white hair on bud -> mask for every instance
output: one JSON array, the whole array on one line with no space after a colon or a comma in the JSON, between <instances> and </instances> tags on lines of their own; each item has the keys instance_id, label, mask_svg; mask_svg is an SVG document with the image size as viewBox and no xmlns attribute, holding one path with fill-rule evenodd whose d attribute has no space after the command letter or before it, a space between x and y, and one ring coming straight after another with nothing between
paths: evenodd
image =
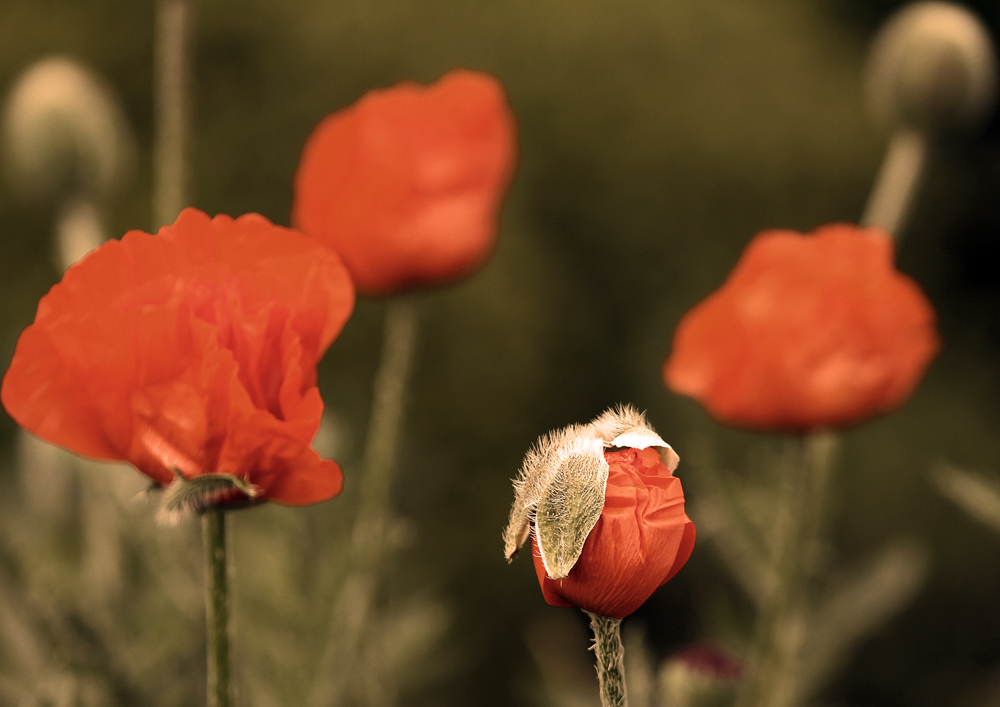
<instances>
[{"instance_id":1,"label":"white hair on bud","mask_svg":"<svg viewBox=\"0 0 1000 707\"><path fill-rule=\"evenodd\" d=\"M610 442L628 430L634 428L640 428L651 429L644 413L639 411L633 406L629 404L620 404L606 411L594 419L591 423L606 441Z\"/></svg>"},{"instance_id":2,"label":"white hair on bud","mask_svg":"<svg viewBox=\"0 0 1000 707\"><path fill-rule=\"evenodd\" d=\"M658 448L661 459L672 473L677 467L679 462L678 454L653 430L644 413L630 405L626 404L617 406L599 416L591 423L599 432L608 447L644 449L650 447Z\"/></svg>"},{"instance_id":3,"label":"white hair on bud","mask_svg":"<svg viewBox=\"0 0 1000 707\"><path fill-rule=\"evenodd\" d=\"M514 480L515 500L511 510L508 526L504 533L505 555L509 562L528 537L531 523L538 503L552 483L558 470L557 458L561 450L571 444L574 438L587 432L585 426L575 424L542 435L528 451L517 476Z\"/></svg>"},{"instance_id":4,"label":"white hair on bud","mask_svg":"<svg viewBox=\"0 0 1000 707\"><path fill-rule=\"evenodd\" d=\"M509 562L530 535L534 537L547 575L553 579L566 577L578 559L586 539L603 510L609 468L604 456L605 449L620 447L639 449L657 448L664 463L672 473L680 459L650 426L644 414L631 405L617 405L585 425L574 424L545 434L528 450L518 475L514 481L515 499L504 535L505 555Z\"/></svg>"}]
</instances>

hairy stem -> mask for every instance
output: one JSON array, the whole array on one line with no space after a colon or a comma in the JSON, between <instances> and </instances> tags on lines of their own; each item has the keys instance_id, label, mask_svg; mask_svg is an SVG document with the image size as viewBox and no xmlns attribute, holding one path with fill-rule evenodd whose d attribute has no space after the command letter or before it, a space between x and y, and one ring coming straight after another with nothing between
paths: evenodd
<instances>
[{"instance_id":1,"label":"hairy stem","mask_svg":"<svg viewBox=\"0 0 1000 707\"><path fill-rule=\"evenodd\" d=\"M620 635L620 619L598 615L590 612L586 612L590 619L594 637L594 650L596 655L602 707L628 707L624 673L624 651Z\"/></svg>"},{"instance_id":2,"label":"hairy stem","mask_svg":"<svg viewBox=\"0 0 1000 707\"><path fill-rule=\"evenodd\" d=\"M229 707L232 703L231 693L230 644L228 596L228 570L226 536L226 518L224 510L212 509L205 512L202 517L203 540L206 562L206 613L208 645L207 650L208 668L207 703L209 707Z\"/></svg>"}]
</instances>

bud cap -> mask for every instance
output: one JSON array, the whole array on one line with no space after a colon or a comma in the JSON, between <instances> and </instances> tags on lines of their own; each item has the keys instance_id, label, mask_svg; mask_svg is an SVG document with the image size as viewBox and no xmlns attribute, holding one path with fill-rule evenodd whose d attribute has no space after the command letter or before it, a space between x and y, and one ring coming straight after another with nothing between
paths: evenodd
<instances>
[{"instance_id":1,"label":"bud cap","mask_svg":"<svg viewBox=\"0 0 1000 707\"><path fill-rule=\"evenodd\" d=\"M583 551L584 543L603 512L609 467L604 455L606 449L627 447L641 449L656 446L665 465L673 472L680 458L651 427L642 413L627 405L607 411L587 425L572 425L543 435L527 454L514 485L515 499L504 535L505 555L509 562L533 531L548 578L558 579L567 577Z\"/></svg>"}]
</instances>

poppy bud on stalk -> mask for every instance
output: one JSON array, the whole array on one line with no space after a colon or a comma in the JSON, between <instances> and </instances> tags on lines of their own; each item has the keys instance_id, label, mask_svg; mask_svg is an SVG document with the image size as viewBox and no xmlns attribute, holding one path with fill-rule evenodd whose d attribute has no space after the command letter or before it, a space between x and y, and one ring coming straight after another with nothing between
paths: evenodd
<instances>
[{"instance_id":1,"label":"poppy bud on stalk","mask_svg":"<svg viewBox=\"0 0 1000 707\"><path fill-rule=\"evenodd\" d=\"M553 606L577 606L594 614L621 619L635 611L655 590L673 577L689 558L695 541L695 528L684 512L684 499L680 481L672 475L680 458L657 434L642 415L630 406L608 411L587 425L574 425L543 435L527 455L515 484L515 500L505 535L505 554L510 561L530 534L535 569L545 600Z\"/></svg>"}]
</instances>

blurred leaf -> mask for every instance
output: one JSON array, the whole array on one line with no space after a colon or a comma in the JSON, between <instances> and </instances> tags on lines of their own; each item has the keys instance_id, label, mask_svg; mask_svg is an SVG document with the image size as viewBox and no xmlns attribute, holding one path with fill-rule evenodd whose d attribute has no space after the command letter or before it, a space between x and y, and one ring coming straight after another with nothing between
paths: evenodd
<instances>
[{"instance_id":1,"label":"blurred leaf","mask_svg":"<svg viewBox=\"0 0 1000 707\"><path fill-rule=\"evenodd\" d=\"M647 644L645 625L634 619L625 624L622 631L625 677L629 703L631 707L653 707L653 696L656 683L655 660Z\"/></svg>"},{"instance_id":2,"label":"blurred leaf","mask_svg":"<svg viewBox=\"0 0 1000 707\"><path fill-rule=\"evenodd\" d=\"M977 520L1000 533L1000 481L980 473L965 470L942 462L931 474L931 479L940 492Z\"/></svg>"},{"instance_id":3,"label":"blurred leaf","mask_svg":"<svg viewBox=\"0 0 1000 707\"><path fill-rule=\"evenodd\" d=\"M775 501L773 491L762 486L746 484L728 475L724 479L719 470L707 439L699 436L689 440L689 466L693 468L701 485L694 497L698 500L692 504L690 514L698 529L700 540L713 539L720 557L748 595L759 605L763 601L769 557L768 540L774 529L766 522L772 518L759 510L773 508Z\"/></svg>"},{"instance_id":4,"label":"blurred leaf","mask_svg":"<svg viewBox=\"0 0 1000 707\"><path fill-rule=\"evenodd\" d=\"M717 553L748 596L758 605L762 602L764 595L767 569L765 559L748 537L745 524L732 523L735 514L739 512L734 504L720 502L720 497L704 494L693 506L690 513L698 529L699 539L703 541L710 539L715 542Z\"/></svg>"},{"instance_id":5,"label":"blurred leaf","mask_svg":"<svg viewBox=\"0 0 1000 707\"><path fill-rule=\"evenodd\" d=\"M807 698L826 685L837 669L843 666L858 643L903 609L913 598L923 584L929 565L928 554L922 547L906 542L898 542L886 548L867 565L851 572L831 590L828 597L815 611L809 622L807 638L803 643L802 671L799 686L802 698Z\"/></svg>"},{"instance_id":6,"label":"blurred leaf","mask_svg":"<svg viewBox=\"0 0 1000 707\"><path fill-rule=\"evenodd\" d=\"M678 657L668 657L661 664L658 676L658 701L654 707L727 707L733 704L736 696L736 689L739 683L737 679L713 675L708 671L699 669L688 661Z\"/></svg>"},{"instance_id":7,"label":"blurred leaf","mask_svg":"<svg viewBox=\"0 0 1000 707\"><path fill-rule=\"evenodd\" d=\"M550 707L597 707L600 703L598 682L592 653L586 651L589 643L586 632L569 612L549 612L545 620L533 625L525 637L525 642L538 670L543 685L535 704Z\"/></svg>"}]
</instances>

